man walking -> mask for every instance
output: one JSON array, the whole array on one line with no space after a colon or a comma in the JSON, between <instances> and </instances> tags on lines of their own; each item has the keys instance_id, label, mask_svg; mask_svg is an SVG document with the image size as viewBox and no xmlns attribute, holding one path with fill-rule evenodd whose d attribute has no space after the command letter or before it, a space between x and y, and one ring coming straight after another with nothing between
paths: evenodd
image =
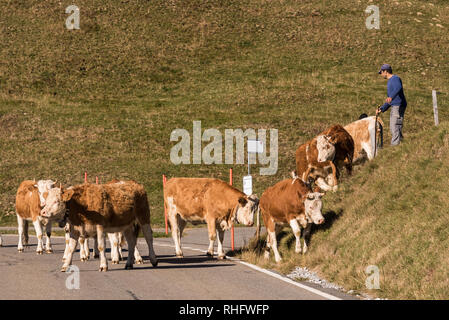
<instances>
[{"instance_id":1,"label":"man walking","mask_svg":"<svg viewBox=\"0 0 449 320\"><path fill-rule=\"evenodd\" d=\"M405 110L407 106L407 102L404 93L401 79L397 75L393 75L392 67L388 64L383 64L379 72L383 78L388 80L387 85L387 98L384 104L376 110L376 115L382 112L382 113L386 111L391 107L390 118L390 129L392 136L391 145L398 145L403 138L402 132L404 116Z\"/></svg>"}]
</instances>

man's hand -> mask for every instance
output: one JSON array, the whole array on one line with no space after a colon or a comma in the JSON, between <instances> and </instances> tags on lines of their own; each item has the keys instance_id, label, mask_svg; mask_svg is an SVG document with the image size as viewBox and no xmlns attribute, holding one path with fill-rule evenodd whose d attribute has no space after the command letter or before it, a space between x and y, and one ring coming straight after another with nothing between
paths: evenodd
<instances>
[{"instance_id":1,"label":"man's hand","mask_svg":"<svg viewBox=\"0 0 449 320\"><path fill-rule=\"evenodd\" d=\"M390 97L386 97L388 98L384 101L389 104L390 104L392 100L392 98Z\"/></svg>"},{"instance_id":2,"label":"man's hand","mask_svg":"<svg viewBox=\"0 0 449 320\"><path fill-rule=\"evenodd\" d=\"M380 114L382 112L380 108L377 108L376 111L376 115Z\"/></svg>"}]
</instances>

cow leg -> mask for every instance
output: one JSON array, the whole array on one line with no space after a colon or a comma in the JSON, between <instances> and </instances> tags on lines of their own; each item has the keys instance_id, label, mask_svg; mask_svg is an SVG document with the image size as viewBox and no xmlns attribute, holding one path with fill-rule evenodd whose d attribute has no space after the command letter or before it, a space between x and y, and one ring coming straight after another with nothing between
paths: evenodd
<instances>
[{"instance_id":1,"label":"cow leg","mask_svg":"<svg viewBox=\"0 0 449 320\"><path fill-rule=\"evenodd\" d=\"M53 251L51 246L51 242L50 237L51 237L52 225L50 221L49 221L46 226L46 243L45 248L46 253L52 253Z\"/></svg>"},{"instance_id":2,"label":"cow leg","mask_svg":"<svg viewBox=\"0 0 449 320\"><path fill-rule=\"evenodd\" d=\"M2 236L0 234L0 248L2 245Z\"/></svg>"},{"instance_id":3,"label":"cow leg","mask_svg":"<svg viewBox=\"0 0 449 320\"><path fill-rule=\"evenodd\" d=\"M276 262L279 263L282 259L279 253L277 246L276 234L275 231L268 231L270 237L271 247L272 247Z\"/></svg>"},{"instance_id":4,"label":"cow leg","mask_svg":"<svg viewBox=\"0 0 449 320\"><path fill-rule=\"evenodd\" d=\"M87 261L85 247L85 243L87 239L83 236L81 236L79 237L80 251L80 261L83 262Z\"/></svg>"},{"instance_id":5,"label":"cow leg","mask_svg":"<svg viewBox=\"0 0 449 320\"><path fill-rule=\"evenodd\" d=\"M300 239L301 233L301 229L298 222L295 218L294 218L290 220L289 223L292 229L294 235L296 239L295 253L301 253L301 244Z\"/></svg>"},{"instance_id":6,"label":"cow leg","mask_svg":"<svg viewBox=\"0 0 449 320\"><path fill-rule=\"evenodd\" d=\"M98 247L98 239L96 235L94 238L94 258L98 258L100 257L100 253Z\"/></svg>"},{"instance_id":7,"label":"cow leg","mask_svg":"<svg viewBox=\"0 0 449 320\"><path fill-rule=\"evenodd\" d=\"M223 249L224 234L224 230L223 230L220 228L217 229L218 246L217 251L218 255L218 259L225 259L226 257L226 256Z\"/></svg>"},{"instance_id":8,"label":"cow leg","mask_svg":"<svg viewBox=\"0 0 449 320\"><path fill-rule=\"evenodd\" d=\"M208 220L207 221L208 232L209 238L209 245L207 253L208 256L213 256L214 254L214 245L216 238L216 223L215 219L210 219Z\"/></svg>"},{"instance_id":9,"label":"cow leg","mask_svg":"<svg viewBox=\"0 0 449 320\"><path fill-rule=\"evenodd\" d=\"M276 225L271 217L266 219L264 217L264 223L265 223L268 235L267 236L267 247L268 253L270 249L270 246L273 250L276 262L280 262L282 260L277 248L276 231ZM269 258L269 253L265 255L266 258Z\"/></svg>"},{"instance_id":10,"label":"cow leg","mask_svg":"<svg viewBox=\"0 0 449 320\"><path fill-rule=\"evenodd\" d=\"M63 257L62 261L64 262L67 258L68 253L69 249L70 235L69 230L69 226L67 223L65 227L64 226L65 234L65 248Z\"/></svg>"},{"instance_id":11,"label":"cow leg","mask_svg":"<svg viewBox=\"0 0 449 320\"><path fill-rule=\"evenodd\" d=\"M123 260L122 250L122 246L123 246L125 242L124 237L122 232L118 232L117 237L118 235L118 248L119 256L119 260Z\"/></svg>"},{"instance_id":12,"label":"cow leg","mask_svg":"<svg viewBox=\"0 0 449 320\"><path fill-rule=\"evenodd\" d=\"M64 261L64 263L61 269L61 272L65 272L72 263L73 254L76 248L79 237L79 235L71 231L70 234L69 242L67 250L67 255Z\"/></svg>"},{"instance_id":13,"label":"cow leg","mask_svg":"<svg viewBox=\"0 0 449 320\"><path fill-rule=\"evenodd\" d=\"M111 258L112 264L119 264L119 259L120 261L118 247L119 246L118 239L118 233L107 233L111 247Z\"/></svg>"},{"instance_id":14,"label":"cow leg","mask_svg":"<svg viewBox=\"0 0 449 320\"><path fill-rule=\"evenodd\" d=\"M100 256L100 266L99 271L101 272L102 271L106 272L108 269L107 260L105 254L105 233L103 227L104 226L98 225L96 227L97 232L98 248Z\"/></svg>"},{"instance_id":15,"label":"cow leg","mask_svg":"<svg viewBox=\"0 0 449 320\"><path fill-rule=\"evenodd\" d=\"M17 214L18 228L18 233L19 237L18 242L18 250L19 252L23 252L24 250L23 244L24 226L24 219L22 218Z\"/></svg>"},{"instance_id":16,"label":"cow leg","mask_svg":"<svg viewBox=\"0 0 449 320\"><path fill-rule=\"evenodd\" d=\"M308 248L308 244L310 237L312 225L312 223L309 223L304 230L303 235L304 240L303 253L304 255L307 252Z\"/></svg>"},{"instance_id":17,"label":"cow leg","mask_svg":"<svg viewBox=\"0 0 449 320\"><path fill-rule=\"evenodd\" d=\"M130 227L124 231L124 235L128 244L128 256L127 261L125 267L125 269L132 269L133 267L134 261L134 257L136 242L136 236L133 229L132 225L131 227Z\"/></svg>"},{"instance_id":18,"label":"cow leg","mask_svg":"<svg viewBox=\"0 0 449 320\"><path fill-rule=\"evenodd\" d=\"M40 223L39 219L36 219L33 223L38 241L38 243L36 251L37 254L42 254L43 252L43 247L42 234L42 230L41 221Z\"/></svg>"},{"instance_id":19,"label":"cow leg","mask_svg":"<svg viewBox=\"0 0 449 320\"><path fill-rule=\"evenodd\" d=\"M153 233L150 224L144 224L146 225L142 225L142 230L149 249L149 256L151 264L155 267L157 266L158 262L154 249L153 242ZM179 230L179 234L181 238L182 231L183 228ZM136 253L138 253L137 248L136 249ZM136 256L136 260L137 262L137 258Z\"/></svg>"},{"instance_id":20,"label":"cow leg","mask_svg":"<svg viewBox=\"0 0 449 320\"><path fill-rule=\"evenodd\" d=\"M183 257L183 253L181 249L181 239L180 230L179 230L177 214L171 210L169 214L170 223L172 236L175 246L175 250L176 254L177 257L181 258Z\"/></svg>"},{"instance_id":21,"label":"cow leg","mask_svg":"<svg viewBox=\"0 0 449 320\"><path fill-rule=\"evenodd\" d=\"M88 235L85 239L84 246L85 256L86 260L89 260L90 258L90 252L89 243L89 239Z\"/></svg>"},{"instance_id":22,"label":"cow leg","mask_svg":"<svg viewBox=\"0 0 449 320\"><path fill-rule=\"evenodd\" d=\"M264 258L268 260L270 256L271 242L270 238L270 234L268 233L267 232L266 242L266 246L264 254Z\"/></svg>"}]
</instances>

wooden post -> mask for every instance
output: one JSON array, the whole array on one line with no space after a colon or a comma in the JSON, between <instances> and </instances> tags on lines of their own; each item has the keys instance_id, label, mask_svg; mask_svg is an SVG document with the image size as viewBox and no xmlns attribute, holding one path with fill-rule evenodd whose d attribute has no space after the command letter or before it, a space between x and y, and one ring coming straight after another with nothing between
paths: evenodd
<instances>
[{"instance_id":1,"label":"wooden post","mask_svg":"<svg viewBox=\"0 0 449 320\"><path fill-rule=\"evenodd\" d=\"M85 176L84 183L87 183L87 172L85 172Z\"/></svg>"},{"instance_id":2,"label":"wooden post","mask_svg":"<svg viewBox=\"0 0 449 320\"><path fill-rule=\"evenodd\" d=\"M436 90L432 90L433 107L434 115L434 121L436 126L438 126L439 122L438 117L437 97L437 93Z\"/></svg>"},{"instance_id":3,"label":"wooden post","mask_svg":"<svg viewBox=\"0 0 449 320\"><path fill-rule=\"evenodd\" d=\"M165 234L168 235L168 225L167 210L165 204L165 198L164 201L164 209L165 225ZM163 192L165 189L166 181L166 177L164 174L163 176Z\"/></svg>"},{"instance_id":4,"label":"wooden post","mask_svg":"<svg viewBox=\"0 0 449 320\"><path fill-rule=\"evenodd\" d=\"M232 224L231 229L231 249L233 250L235 249L234 242L234 224ZM232 187L233 181L232 168L230 168L229 179L229 183Z\"/></svg>"},{"instance_id":5,"label":"wooden post","mask_svg":"<svg viewBox=\"0 0 449 320\"><path fill-rule=\"evenodd\" d=\"M99 184L99 180L97 175L96 178L96 184Z\"/></svg>"}]
</instances>

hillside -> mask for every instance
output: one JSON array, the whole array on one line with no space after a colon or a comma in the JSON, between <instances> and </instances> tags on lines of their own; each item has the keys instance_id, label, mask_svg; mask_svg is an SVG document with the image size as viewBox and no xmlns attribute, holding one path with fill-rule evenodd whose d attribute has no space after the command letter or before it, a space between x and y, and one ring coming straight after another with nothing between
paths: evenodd
<instances>
[{"instance_id":1,"label":"hillside","mask_svg":"<svg viewBox=\"0 0 449 320\"><path fill-rule=\"evenodd\" d=\"M335 282L348 290L353 290L377 297L401 299L446 299L449 295L449 253L447 249L449 245L449 200L447 183L449 170L449 123L428 130L425 134L413 135L398 148L386 147L375 160L359 169L355 175L341 184L341 188L336 194L329 193L325 195L323 212L327 222L322 226L314 226L308 253L303 256L294 253L295 239L289 228L285 229L279 240L281 254L284 260L280 265L276 266L273 259L269 262L251 252L243 252L243 257L254 263L288 273L296 266L304 266L313 269L330 281ZM364 271L371 265L378 266L380 273L380 290L367 290L364 283L368 276Z\"/></svg>"},{"instance_id":2,"label":"hillside","mask_svg":"<svg viewBox=\"0 0 449 320\"><path fill-rule=\"evenodd\" d=\"M440 134L433 127L431 89L439 89L440 121L443 129L448 118L449 67L447 63L449 16L447 1L378 1L382 24L379 30L367 30L365 25L367 1L261 1L257 0L191 1L103 1L75 1L80 10L80 30L67 30L65 8L74 3L66 1L8 1L1 1L0 38L0 223L14 225L14 198L17 187L23 179L55 178L67 186L83 182L85 170L93 183L97 175L101 182L113 179L133 179L143 184L148 192L154 225L163 226L162 175L228 178L229 167L233 167L236 187L241 188L247 165L175 165L170 162L170 150L176 143L170 141L170 133L178 127L192 132L193 121L200 120L203 129L216 128L222 133L227 129L277 129L279 133L279 160L277 174L268 176L254 175L254 191L260 195L265 188L286 177L294 166L294 154L296 147L332 124L353 122L362 113L372 114L385 98L387 84L376 72L382 63L388 62L402 79L409 104L406 115L404 134L409 147L432 142L431 138ZM340 202L353 206L358 184L374 179L380 170L394 169L381 160L396 158L395 151L412 158L405 147L397 150L387 149L375 163L356 169L354 178L345 182L345 190L325 197L330 209ZM412 186L422 186L429 194L436 178L447 179L447 172L435 171L429 180L409 180ZM316 234L313 246L319 252L328 250L323 235ZM422 153L423 157L415 160L430 166L435 165L429 154ZM334 225L346 224L351 209L345 207L343 216ZM390 231L407 238L400 225L391 225ZM369 192L385 190L386 185L365 185ZM388 204L389 193L380 193L376 201ZM406 216L406 208L389 208ZM341 280L329 267L322 270ZM424 204L405 190L403 195ZM333 225L325 234L339 232ZM252 165L252 173L258 173L259 165Z\"/></svg>"}]
</instances>

